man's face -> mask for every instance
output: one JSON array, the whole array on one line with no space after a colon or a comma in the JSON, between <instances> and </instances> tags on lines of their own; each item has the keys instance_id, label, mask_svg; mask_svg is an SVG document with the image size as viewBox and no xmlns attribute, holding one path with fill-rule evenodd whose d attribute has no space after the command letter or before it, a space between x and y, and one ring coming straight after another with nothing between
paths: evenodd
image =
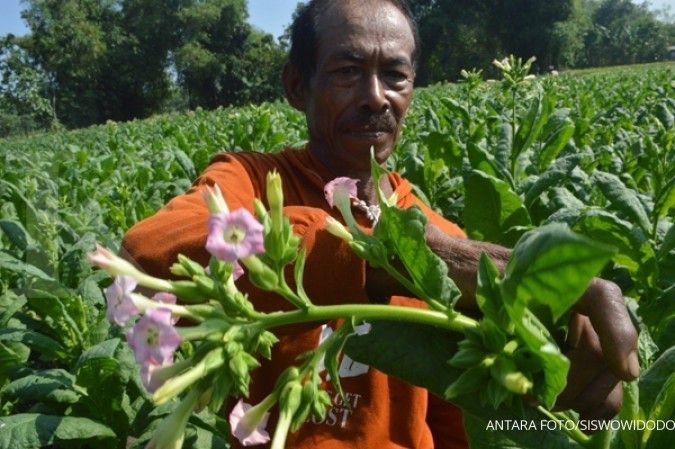
<instances>
[{"instance_id":1,"label":"man's face","mask_svg":"<svg viewBox=\"0 0 675 449\"><path fill-rule=\"evenodd\" d=\"M335 173L345 174L369 171L370 149L374 145L377 160L382 163L393 151L406 112L412 98L414 71L411 60L414 49L414 38L407 19L395 6L385 1L348 1L333 3L318 21L317 67L306 92L306 111L312 148Z\"/></svg>"}]
</instances>

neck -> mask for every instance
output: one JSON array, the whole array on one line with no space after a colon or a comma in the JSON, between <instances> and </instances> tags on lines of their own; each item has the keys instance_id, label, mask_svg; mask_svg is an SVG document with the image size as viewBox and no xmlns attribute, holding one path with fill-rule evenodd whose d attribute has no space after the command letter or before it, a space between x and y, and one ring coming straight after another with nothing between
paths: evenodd
<instances>
[{"instance_id":1,"label":"neck","mask_svg":"<svg viewBox=\"0 0 675 449\"><path fill-rule=\"evenodd\" d=\"M332 178L341 177L349 177L358 181L357 188L358 198L365 201L369 204L378 204L377 194L374 181L370 169L370 162L363 168L345 164L340 161L330 157L328 153L321 150L321 146L310 144L309 148L313 155L319 159L324 166L331 174ZM382 177L380 181L380 186L386 198L394 192L387 177Z\"/></svg>"}]
</instances>

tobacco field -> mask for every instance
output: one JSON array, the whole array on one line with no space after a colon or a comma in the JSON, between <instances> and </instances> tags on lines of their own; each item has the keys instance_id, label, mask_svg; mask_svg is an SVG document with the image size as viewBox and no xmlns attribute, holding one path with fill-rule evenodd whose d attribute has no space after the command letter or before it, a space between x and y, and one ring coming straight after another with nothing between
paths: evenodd
<instances>
[{"instance_id":1,"label":"tobacco field","mask_svg":"<svg viewBox=\"0 0 675 449\"><path fill-rule=\"evenodd\" d=\"M155 408L140 379L134 358L121 330L107 322L103 290L111 281L105 273L90 266L85 257L98 243L117 250L126 230L186 189L218 151L272 151L305 145L305 118L284 103L159 116L129 123L110 123L85 129L0 140L0 449L143 447L163 418L177 406L174 400ZM482 81L471 71L459 84L440 84L417 90L396 152L388 165L413 183L417 194L436 210L465 229L471 238L513 247L526 232L557 222L614 251L600 274L621 286L632 318L639 331L640 379L625 386L621 419L675 420L675 95L675 63L669 63L540 76L533 79ZM489 419L539 419L535 411L505 406L495 410L486 391L477 402L475 393L456 402L467 412L465 424L473 448L539 448L544 437L548 448L668 449L675 436L672 431L616 431L606 441L583 444L560 432L484 431ZM398 339L396 356L375 344L347 345L348 354L441 395L458 370L439 371L453 355L457 342L435 329L382 324L369 338ZM184 448L228 448L226 419L206 409L190 417ZM425 345L430 340L446 343Z\"/></svg>"}]
</instances>

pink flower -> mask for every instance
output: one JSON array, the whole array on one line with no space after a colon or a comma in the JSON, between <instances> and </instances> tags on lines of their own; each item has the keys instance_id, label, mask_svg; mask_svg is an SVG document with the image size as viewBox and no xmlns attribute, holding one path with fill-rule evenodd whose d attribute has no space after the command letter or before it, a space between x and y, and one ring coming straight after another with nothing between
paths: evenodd
<instances>
[{"instance_id":1,"label":"pink flower","mask_svg":"<svg viewBox=\"0 0 675 449\"><path fill-rule=\"evenodd\" d=\"M245 446L257 445L267 443L270 439L269 433L265 429L270 415L264 407L260 407L262 403L255 407L249 404L245 403L240 399L233 409L229 416L229 422L232 434Z\"/></svg>"},{"instance_id":2,"label":"pink flower","mask_svg":"<svg viewBox=\"0 0 675 449\"><path fill-rule=\"evenodd\" d=\"M138 310L130 295L137 286L137 282L133 277L121 275L115 278L113 283L109 287L105 289L105 294L107 302L107 311L106 315L108 320L122 326L133 316L137 314Z\"/></svg>"},{"instance_id":3,"label":"pink flower","mask_svg":"<svg viewBox=\"0 0 675 449\"><path fill-rule=\"evenodd\" d=\"M239 278L244 274L244 270L238 262L235 262L233 268L232 276L235 281Z\"/></svg>"},{"instance_id":4,"label":"pink flower","mask_svg":"<svg viewBox=\"0 0 675 449\"><path fill-rule=\"evenodd\" d=\"M173 354L180 343L182 339L171 323L171 313L168 309L160 308L154 308L146 311L144 315L127 334L127 342L134 352L137 362L141 364L148 364L163 365L169 363L173 360Z\"/></svg>"},{"instance_id":5,"label":"pink flower","mask_svg":"<svg viewBox=\"0 0 675 449\"><path fill-rule=\"evenodd\" d=\"M220 260L234 262L238 259L264 252L263 235L263 226L245 209L241 208L231 213L222 213L210 216L208 223L209 232L206 245L207 251Z\"/></svg>"},{"instance_id":6,"label":"pink flower","mask_svg":"<svg viewBox=\"0 0 675 449\"><path fill-rule=\"evenodd\" d=\"M140 374L141 380L146 389L149 393L153 393L163 384L166 379L160 377L155 375L156 370L163 367L165 365L151 364L153 363L148 363L141 366Z\"/></svg>"},{"instance_id":7,"label":"pink flower","mask_svg":"<svg viewBox=\"0 0 675 449\"><path fill-rule=\"evenodd\" d=\"M176 295L170 293L164 292L160 292L155 294L152 298L152 300L166 304L176 304L177 300ZM171 325L175 324L180 318L176 316L172 316L171 321Z\"/></svg>"},{"instance_id":8,"label":"pink flower","mask_svg":"<svg viewBox=\"0 0 675 449\"><path fill-rule=\"evenodd\" d=\"M335 195L345 194L352 198L357 198L357 185L358 180L346 177L338 177L326 184L324 188L324 194L327 201L331 208L335 206Z\"/></svg>"},{"instance_id":9,"label":"pink flower","mask_svg":"<svg viewBox=\"0 0 675 449\"><path fill-rule=\"evenodd\" d=\"M91 264L104 270L112 276L127 275L132 275L138 271L132 264L116 255L104 247L96 243L96 251L92 253L87 254L87 259Z\"/></svg>"}]
</instances>

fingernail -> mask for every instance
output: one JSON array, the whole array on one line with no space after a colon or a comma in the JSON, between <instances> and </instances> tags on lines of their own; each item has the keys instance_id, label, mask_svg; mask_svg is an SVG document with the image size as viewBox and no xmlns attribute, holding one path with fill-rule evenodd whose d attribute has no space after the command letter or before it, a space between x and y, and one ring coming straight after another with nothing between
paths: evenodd
<instances>
[{"instance_id":1,"label":"fingernail","mask_svg":"<svg viewBox=\"0 0 675 449\"><path fill-rule=\"evenodd\" d=\"M629 355L628 360L628 369L633 378L638 378L640 374L640 367L637 353L633 352Z\"/></svg>"}]
</instances>

